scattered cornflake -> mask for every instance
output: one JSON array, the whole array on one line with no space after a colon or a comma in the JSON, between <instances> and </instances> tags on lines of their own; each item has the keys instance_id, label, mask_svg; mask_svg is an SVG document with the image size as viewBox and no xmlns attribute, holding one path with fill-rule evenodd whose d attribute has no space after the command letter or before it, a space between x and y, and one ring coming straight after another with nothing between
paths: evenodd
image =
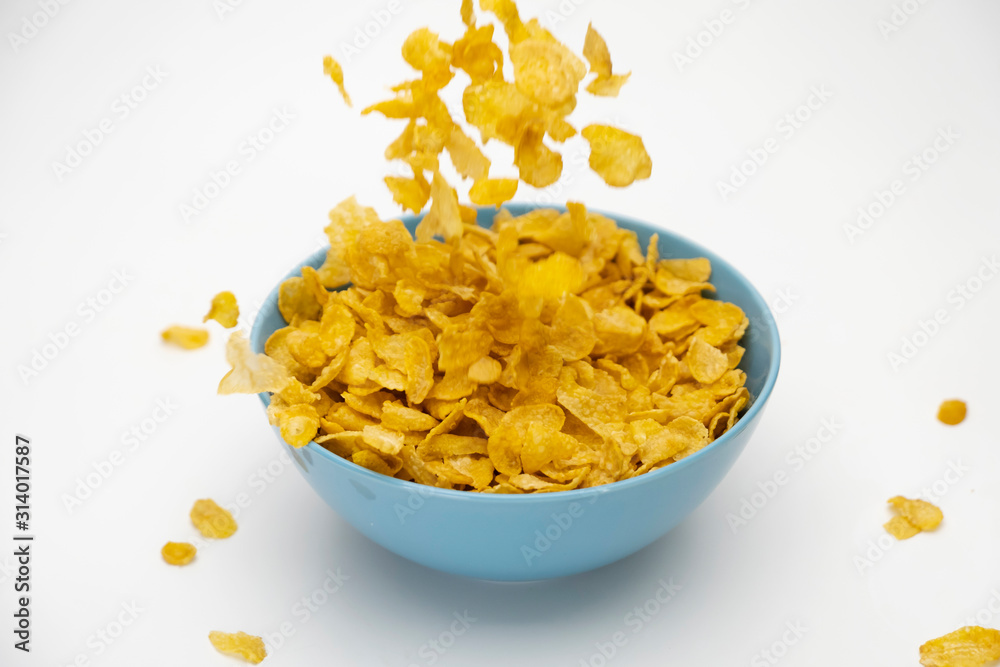
<instances>
[{"instance_id":1,"label":"scattered cornflake","mask_svg":"<svg viewBox=\"0 0 1000 667\"><path fill-rule=\"evenodd\" d=\"M324 75L329 76L337 86L346 104L350 107L352 106L351 100L345 88L344 81L344 74L341 65L332 56L326 55L323 60L323 65Z\"/></svg>"},{"instance_id":2,"label":"scattered cornflake","mask_svg":"<svg viewBox=\"0 0 1000 667\"><path fill-rule=\"evenodd\" d=\"M911 500L901 496L895 496L888 501L899 514L885 524L884 528L895 537L900 540L907 539L923 531L930 531L936 529L943 519L943 514L939 508L929 502L917 499Z\"/></svg>"},{"instance_id":3,"label":"scattered cornflake","mask_svg":"<svg viewBox=\"0 0 1000 667\"><path fill-rule=\"evenodd\" d=\"M262 638L241 632L233 633L228 633L217 631L209 632L209 638L213 646L219 651L228 655L235 656L253 664L259 664L267 655L266 648Z\"/></svg>"},{"instance_id":4,"label":"scattered cornflake","mask_svg":"<svg viewBox=\"0 0 1000 667\"><path fill-rule=\"evenodd\" d=\"M920 663L925 667L984 667L1000 660L1000 630L974 626L966 626L943 636L929 641L920 646Z\"/></svg>"},{"instance_id":5,"label":"scattered cornflake","mask_svg":"<svg viewBox=\"0 0 1000 667\"><path fill-rule=\"evenodd\" d=\"M195 502L190 513L191 521L204 537L218 539L228 538L236 532L237 524L231 513L210 499L200 499Z\"/></svg>"},{"instance_id":6,"label":"scattered cornflake","mask_svg":"<svg viewBox=\"0 0 1000 667\"><path fill-rule=\"evenodd\" d=\"M620 129L605 125L592 124L584 128L581 134L591 145L591 152L589 161L590 167L604 179L606 183L615 187L624 187L638 180L649 178L651 174L652 163L640 137Z\"/></svg>"},{"instance_id":7,"label":"scattered cornflake","mask_svg":"<svg viewBox=\"0 0 1000 667\"><path fill-rule=\"evenodd\" d=\"M175 325L167 328L161 334L162 339L166 342L190 350L200 348L207 344L210 335L206 329Z\"/></svg>"},{"instance_id":8,"label":"scattered cornflake","mask_svg":"<svg viewBox=\"0 0 1000 667\"><path fill-rule=\"evenodd\" d=\"M196 554L196 547L189 543L179 542L168 542L161 548L161 554L165 562L171 565L182 566L189 564L194 558Z\"/></svg>"},{"instance_id":9,"label":"scattered cornflake","mask_svg":"<svg viewBox=\"0 0 1000 667\"><path fill-rule=\"evenodd\" d=\"M235 295L231 292L227 291L223 291L214 296L212 300L210 310L203 318L203 322L213 319L226 328L233 328L238 324L239 309Z\"/></svg>"},{"instance_id":10,"label":"scattered cornflake","mask_svg":"<svg viewBox=\"0 0 1000 667\"><path fill-rule=\"evenodd\" d=\"M964 421L967 411L967 407L964 401L957 399L952 399L941 402L937 416L938 420L945 424L954 426Z\"/></svg>"},{"instance_id":11,"label":"scattered cornflake","mask_svg":"<svg viewBox=\"0 0 1000 667\"><path fill-rule=\"evenodd\" d=\"M587 92L597 96L616 97L624 84L630 76L630 72L623 75L612 74L612 64L609 51L604 38L589 24L583 51L590 65L590 71L598 75L586 87Z\"/></svg>"}]
</instances>

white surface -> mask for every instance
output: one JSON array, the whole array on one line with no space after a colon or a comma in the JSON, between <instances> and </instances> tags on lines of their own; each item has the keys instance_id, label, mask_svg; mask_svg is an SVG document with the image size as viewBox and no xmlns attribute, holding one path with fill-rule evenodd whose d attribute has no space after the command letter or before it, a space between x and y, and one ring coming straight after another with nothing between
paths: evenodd
<instances>
[{"instance_id":1,"label":"white surface","mask_svg":"<svg viewBox=\"0 0 1000 667\"><path fill-rule=\"evenodd\" d=\"M784 348L780 380L753 443L711 498L666 538L621 563L572 579L529 585L499 585L453 578L403 561L367 541L330 511L290 466L282 466L256 397L215 397L226 337L214 326L210 346L190 354L160 345L158 333L171 322L197 324L214 292L229 288L239 296L246 322L278 278L319 244L327 210L352 193L387 216L397 214L380 180L387 170L380 151L402 125L356 113L408 74L397 51L408 31L429 24L450 40L459 34L458 2L406 2L370 44L348 60L341 51L387 2L245 1L220 18L212 0L159 3L90 0L68 3L16 52L7 36L40 10L35 2L16 0L2 7L0 208L3 350L0 492L0 615L12 614L12 451L15 432L33 440L33 653L24 657L4 630L0 664L181 665L227 665L205 639L209 630L294 631L265 665L600 665L599 646L621 631L627 640L607 664L767 665L760 652L777 643L783 665L916 665L920 643L960 627L979 611L983 625L1000 626L1000 457L995 424L1000 281L995 274L960 309L954 289L1000 253L998 35L1000 6L990 0L900 3L919 10L897 31L884 37L877 24L893 15L892 1L521 2L523 17L540 15L559 37L579 50L589 19L607 38L617 69L634 71L619 100L583 99L572 121L608 118L642 135L655 163L652 179L615 192L580 165L581 144L567 143L565 181L542 196L523 187L518 200L583 198L588 205L658 222L711 247L740 268L777 306ZM966 468L938 501L947 517L938 532L895 544L861 573L857 563L880 537L892 494L915 496L948 473L952 461ZM249 497L236 537L204 548L191 568L169 569L158 556L163 541L194 538L186 513L199 496L232 503L241 492ZM204 212L185 224L178 209L230 159L242 170ZM779 150L726 202L716 183L771 136ZM843 228L897 178L906 188L887 212L852 243ZM725 8L733 20L694 63L680 71L672 56ZM51 166L106 117L114 130L61 182ZM886 357L940 308L948 319L912 359L894 371ZM70 322L81 329L38 376L22 382L17 369ZM726 518L779 470L788 481L735 535ZM124 459L82 505L69 512L61 499L117 449ZM951 147L914 182L904 163L931 145L942 127L958 134ZM268 124L276 108L295 117L251 162L240 144ZM833 94L790 136L776 124L808 100L814 86ZM157 65L166 75L126 117L115 102ZM355 109L347 109L320 68L324 53L341 58ZM152 416L158 399L178 406L131 452L122 435ZM970 403L967 422L949 429L934 420L939 401L955 395ZM339 569L349 579L307 618L297 605ZM645 622L629 616L671 578L683 588ZM833 419L838 431L804 466L788 458ZM99 296L117 271L127 271L129 283L97 314L78 304ZM428 647L466 610L476 621L442 654ZM96 637L132 602L142 611L108 647ZM257 472L270 464L280 473L268 483Z\"/></svg>"}]
</instances>

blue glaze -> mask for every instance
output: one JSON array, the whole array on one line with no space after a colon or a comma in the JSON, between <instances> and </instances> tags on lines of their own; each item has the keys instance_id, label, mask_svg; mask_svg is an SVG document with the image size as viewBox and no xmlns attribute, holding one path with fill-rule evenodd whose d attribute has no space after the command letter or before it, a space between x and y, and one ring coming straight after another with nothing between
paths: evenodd
<instances>
[{"instance_id":1,"label":"blue glaze","mask_svg":"<svg viewBox=\"0 0 1000 667\"><path fill-rule=\"evenodd\" d=\"M780 346L776 324L764 300L747 279L717 255L686 239L636 220L605 213L623 227L635 231L643 248L653 232L658 233L661 258L707 257L712 263L717 298L740 305L752 323L743 342L747 349L740 366L745 372L752 402L735 427L702 451L652 473L600 487L547 494L499 495L438 489L377 474L340 457L313 443L298 451L287 446L274 428L281 446L287 448L302 475L326 503L364 535L402 557L444 572L497 581L529 581L571 575L604 566L634 553L666 534L706 499L730 469L754 433L779 372ZM277 309L277 286L260 310L251 333L251 347L261 353L269 335L286 324ZM321 266L326 250L317 252L288 275L298 275L302 265ZM523 203L505 206L515 217L537 207ZM490 226L494 208L479 210L479 225ZM419 218L408 216L401 219L412 232ZM266 407L269 395L259 394Z\"/></svg>"}]
</instances>

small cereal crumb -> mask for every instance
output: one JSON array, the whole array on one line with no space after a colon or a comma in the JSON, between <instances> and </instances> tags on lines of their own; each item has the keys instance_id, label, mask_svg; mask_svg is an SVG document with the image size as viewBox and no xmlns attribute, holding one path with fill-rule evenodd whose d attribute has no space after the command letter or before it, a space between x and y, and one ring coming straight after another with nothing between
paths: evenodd
<instances>
[{"instance_id":1,"label":"small cereal crumb","mask_svg":"<svg viewBox=\"0 0 1000 667\"><path fill-rule=\"evenodd\" d=\"M938 420L945 424L954 426L964 421L967 411L967 407L964 401L956 399L942 401L937 416Z\"/></svg>"},{"instance_id":2,"label":"small cereal crumb","mask_svg":"<svg viewBox=\"0 0 1000 667\"><path fill-rule=\"evenodd\" d=\"M209 635L209 639L215 648L223 653L242 658L250 663L257 664L263 661L267 654L263 640L259 637L240 632L234 633L226 633L212 630Z\"/></svg>"},{"instance_id":3,"label":"small cereal crumb","mask_svg":"<svg viewBox=\"0 0 1000 667\"><path fill-rule=\"evenodd\" d=\"M197 550L192 544L181 542L167 542L160 551L163 558L168 564L173 565L181 566L189 564L194 558Z\"/></svg>"},{"instance_id":4,"label":"small cereal crumb","mask_svg":"<svg viewBox=\"0 0 1000 667\"><path fill-rule=\"evenodd\" d=\"M226 510L210 499L201 499L196 501L190 513L191 520L204 537L220 539L227 538L234 534L237 529L237 524L231 513Z\"/></svg>"}]
</instances>

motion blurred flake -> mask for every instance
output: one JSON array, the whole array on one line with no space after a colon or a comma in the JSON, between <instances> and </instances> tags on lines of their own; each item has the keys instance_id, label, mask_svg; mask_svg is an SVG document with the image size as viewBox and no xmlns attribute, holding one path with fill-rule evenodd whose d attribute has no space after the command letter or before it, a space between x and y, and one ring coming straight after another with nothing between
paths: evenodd
<instances>
[{"instance_id":1,"label":"motion blurred flake","mask_svg":"<svg viewBox=\"0 0 1000 667\"><path fill-rule=\"evenodd\" d=\"M181 566L187 565L194 559L197 550L194 546L188 543L180 542L168 542L161 548L161 555L164 561L170 565Z\"/></svg>"},{"instance_id":2,"label":"motion blurred flake","mask_svg":"<svg viewBox=\"0 0 1000 667\"><path fill-rule=\"evenodd\" d=\"M469 75L473 86L496 78L502 79L502 69L504 60L502 51L493 41L494 27L491 23L480 27L470 26L462 37L454 43L452 54L452 64Z\"/></svg>"},{"instance_id":3,"label":"motion blurred flake","mask_svg":"<svg viewBox=\"0 0 1000 667\"><path fill-rule=\"evenodd\" d=\"M1000 659L1000 630L974 626L967 626L927 642L920 647L920 664L926 667L984 667Z\"/></svg>"},{"instance_id":4,"label":"motion blurred flake","mask_svg":"<svg viewBox=\"0 0 1000 667\"><path fill-rule=\"evenodd\" d=\"M590 167L604 179L606 183L615 187L625 187L637 180L649 178L651 174L652 163L640 137L607 125L592 124L584 128L580 134L590 143L591 151L589 161Z\"/></svg>"},{"instance_id":5,"label":"motion blurred flake","mask_svg":"<svg viewBox=\"0 0 1000 667\"><path fill-rule=\"evenodd\" d=\"M954 426L960 423L965 419L967 410L966 404L964 401L956 399L944 400L940 405L937 417L939 421L945 424Z\"/></svg>"},{"instance_id":6,"label":"motion blurred flake","mask_svg":"<svg viewBox=\"0 0 1000 667\"><path fill-rule=\"evenodd\" d=\"M580 83L586 74L586 65L561 43L544 39L530 38L513 44L510 49L510 57L514 71L515 85L520 92L541 104L550 108L558 108L572 101L577 93Z\"/></svg>"},{"instance_id":7,"label":"motion blurred flake","mask_svg":"<svg viewBox=\"0 0 1000 667\"><path fill-rule=\"evenodd\" d=\"M259 664L267 655L265 644L261 638L241 632L233 633L226 633L218 631L209 632L209 638L213 646L220 652L240 658L252 664Z\"/></svg>"},{"instance_id":8,"label":"motion blurred flake","mask_svg":"<svg viewBox=\"0 0 1000 667\"><path fill-rule=\"evenodd\" d=\"M921 531L931 531L938 527L944 517L941 510L929 502L921 500L911 500L901 496L895 496L888 501L899 514L903 518Z\"/></svg>"},{"instance_id":9,"label":"motion blurred flake","mask_svg":"<svg viewBox=\"0 0 1000 667\"><path fill-rule=\"evenodd\" d=\"M480 0L479 4L481 9L492 13L500 20L508 36L509 40L512 44L519 42L527 38L529 34L521 20L515 3L511 0Z\"/></svg>"},{"instance_id":10,"label":"motion blurred flake","mask_svg":"<svg viewBox=\"0 0 1000 667\"><path fill-rule=\"evenodd\" d=\"M224 539L233 535L237 529L237 524L231 513L217 504L213 499L200 499L195 502L190 513L190 517L194 525L205 538Z\"/></svg>"},{"instance_id":11,"label":"motion blurred flake","mask_svg":"<svg viewBox=\"0 0 1000 667\"><path fill-rule=\"evenodd\" d=\"M460 9L462 21L466 26L470 28L475 26L475 20L473 0L463 0Z\"/></svg>"},{"instance_id":12,"label":"motion blurred flake","mask_svg":"<svg viewBox=\"0 0 1000 667\"><path fill-rule=\"evenodd\" d=\"M384 180L393 197L394 201L402 207L418 214L426 204L430 196L430 186L424 178L411 178L392 176L386 176Z\"/></svg>"},{"instance_id":13,"label":"motion blurred flake","mask_svg":"<svg viewBox=\"0 0 1000 667\"><path fill-rule=\"evenodd\" d=\"M341 66L331 55L324 56L323 63L324 74L330 77L332 81L336 84L347 106L352 107L351 99L346 91L344 83L344 74Z\"/></svg>"},{"instance_id":14,"label":"motion blurred flake","mask_svg":"<svg viewBox=\"0 0 1000 667\"><path fill-rule=\"evenodd\" d=\"M288 369L284 366L265 354L254 354L247 340L240 331L236 331L231 335L227 344L226 357L232 368L219 382L218 394L273 392L281 391L291 380Z\"/></svg>"},{"instance_id":15,"label":"motion blurred flake","mask_svg":"<svg viewBox=\"0 0 1000 667\"><path fill-rule=\"evenodd\" d=\"M491 139L497 139L513 147L517 142L526 118L539 118L540 114L535 109L534 103L511 83L500 80L492 80L479 84L470 85L463 93L463 107L467 122L479 129L483 143Z\"/></svg>"},{"instance_id":16,"label":"motion blurred flake","mask_svg":"<svg viewBox=\"0 0 1000 667\"><path fill-rule=\"evenodd\" d=\"M518 186L518 179L506 178L495 179L483 178L473 184L469 192L469 198L475 204L483 206L499 206L514 197Z\"/></svg>"},{"instance_id":17,"label":"motion blurred flake","mask_svg":"<svg viewBox=\"0 0 1000 667\"><path fill-rule=\"evenodd\" d=\"M180 347L189 350L200 348L207 344L209 338L209 334L207 330L202 328L197 328L174 325L164 330L161 334L162 339L166 342Z\"/></svg>"},{"instance_id":18,"label":"motion blurred flake","mask_svg":"<svg viewBox=\"0 0 1000 667\"><path fill-rule=\"evenodd\" d=\"M431 186L431 193L432 201L431 208L418 225L416 231L417 240L423 242L429 241L435 236L441 236L447 241L461 236L462 230L462 223L456 191L447 183L439 173L435 173Z\"/></svg>"},{"instance_id":19,"label":"motion blurred flake","mask_svg":"<svg viewBox=\"0 0 1000 667\"><path fill-rule=\"evenodd\" d=\"M210 310L203 318L203 322L213 319L226 328L231 328L237 325L239 313L239 309L235 295L231 292L227 291L223 291L214 296L212 300Z\"/></svg>"},{"instance_id":20,"label":"motion blurred flake","mask_svg":"<svg viewBox=\"0 0 1000 667\"><path fill-rule=\"evenodd\" d=\"M460 127L455 124L448 136L446 147L458 172L462 177L477 180L484 179L489 172L490 162L472 139L468 137Z\"/></svg>"},{"instance_id":21,"label":"motion blurred flake","mask_svg":"<svg viewBox=\"0 0 1000 667\"><path fill-rule=\"evenodd\" d=\"M593 95L614 97L618 95L620 88L628 80L630 73L619 75L612 74L612 63L606 42L590 24L586 35L583 52L590 65L590 71L597 74L596 78L588 84L586 90Z\"/></svg>"},{"instance_id":22,"label":"motion blurred flake","mask_svg":"<svg viewBox=\"0 0 1000 667\"><path fill-rule=\"evenodd\" d=\"M515 163L519 170L520 179L532 186L542 188L550 185L558 180L562 172L562 156L549 148L543 143L544 129L540 124L534 124L525 128L515 147Z\"/></svg>"},{"instance_id":23,"label":"motion blurred flake","mask_svg":"<svg viewBox=\"0 0 1000 667\"><path fill-rule=\"evenodd\" d=\"M409 35L402 46L402 53L404 60L414 68L422 72L423 78L432 88L437 89L447 84L452 79L451 64L451 46L439 39L437 34L426 28L420 28Z\"/></svg>"}]
</instances>

